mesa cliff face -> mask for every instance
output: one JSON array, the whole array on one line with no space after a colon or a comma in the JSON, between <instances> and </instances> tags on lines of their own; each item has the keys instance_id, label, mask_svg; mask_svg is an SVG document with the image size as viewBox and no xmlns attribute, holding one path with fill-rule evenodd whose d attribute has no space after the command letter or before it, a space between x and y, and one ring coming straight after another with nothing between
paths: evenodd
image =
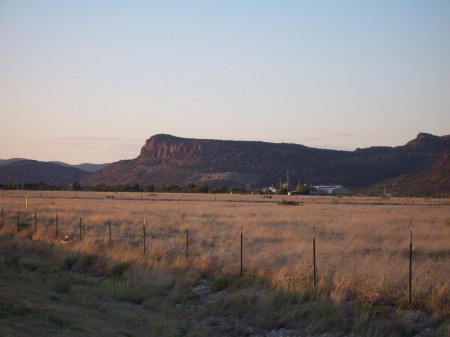
<instances>
[{"instance_id":1,"label":"mesa cliff face","mask_svg":"<svg viewBox=\"0 0 450 337\"><path fill-rule=\"evenodd\" d=\"M341 151L317 149L295 144L257 142L249 141L233 141L181 138L162 134L153 136L146 141L137 159L116 162L99 171L92 174L82 180L82 185L87 186L103 184L108 185L131 184L137 183L144 186L152 184L159 186L172 184L185 185L192 183L207 183L211 185L244 186L258 187L272 185L286 180L286 171L289 170L292 187L299 180L309 179L313 184L341 184L353 189L369 186L388 179L405 174L424 171L432 167L446 150L450 150L450 137L446 136L441 137L420 133L416 138L403 146L395 147L375 147L353 151Z\"/></svg>"},{"instance_id":2,"label":"mesa cliff face","mask_svg":"<svg viewBox=\"0 0 450 337\"><path fill-rule=\"evenodd\" d=\"M156 135L148 139L143 147L142 147L140 156L138 158L141 160L155 161L156 162L161 160L174 158L185 159L191 159L197 156L201 149L201 146L193 141L185 142L180 138L168 135Z\"/></svg>"},{"instance_id":3,"label":"mesa cliff face","mask_svg":"<svg viewBox=\"0 0 450 337\"><path fill-rule=\"evenodd\" d=\"M159 134L161 135L156 135L147 140L144 146L142 147L140 156L138 157L140 160L159 161L168 159L189 160L207 160L218 156L227 151L228 146L231 142L212 140L190 139L185 139L168 135Z\"/></svg>"}]
</instances>

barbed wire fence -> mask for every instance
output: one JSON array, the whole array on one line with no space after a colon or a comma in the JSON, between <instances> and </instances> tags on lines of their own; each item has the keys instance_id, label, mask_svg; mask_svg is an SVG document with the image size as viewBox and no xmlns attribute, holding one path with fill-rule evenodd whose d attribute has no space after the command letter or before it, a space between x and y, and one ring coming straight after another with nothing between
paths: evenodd
<instances>
[{"instance_id":1,"label":"barbed wire fence","mask_svg":"<svg viewBox=\"0 0 450 337\"><path fill-rule=\"evenodd\" d=\"M145 255L149 254L148 246L159 239L167 243L167 247L170 240L176 240L180 242L171 254L173 258L193 259L202 253L211 254L214 261L220 261L220 257L214 256L215 249L203 249L202 244L195 241L199 235L200 230L190 229L186 226L183 230L171 230L168 226L164 232L164 226L148 225L144 216L133 223L128 224L129 230L123 238L115 237L111 218L101 223L85 223L82 216L75 224L73 220L64 222L57 212L53 218L44 217L38 217L39 213L37 209L21 212L20 208L5 210L2 205L0 229L4 229L9 226L9 233L27 232L32 236L42 232L47 232L49 238L61 242L81 242L85 241L105 245L111 250L124 243L140 251ZM447 287L448 294L440 296L446 299L445 303L435 298L435 289L421 290L420 296L415 297L413 278L425 266L435 263L442 263L450 271L450 250L438 253L415 252L413 248L413 232L409 230L409 245L395 249L385 250L381 249L364 252L366 256L401 258L407 267L407 301L410 306L418 305L424 307L429 306L432 298L432 305L450 313L450 278L443 283L441 287ZM235 269L234 274L240 277L249 276L265 277L270 274L270 266L264 266L265 272L251 271L246 266L246 261L252 252L246 249L247 238L251 236L251 229L245 229L241 226L240 231L236 233L228 232L227 235L231 236L235 235L237 244L232 248L237 250L233 255L237 257L236 261L231 262L235 267L228 266L227 270ZM320 254L317 249L320 245L320 241L316 242L317 234L317 229L315 225L311 234L311 251L309 258L311 273L311 286L316 292L320 273L317 262L320 258ZM357 263L356 234L354 234L355 246L346 248L354 254L354 273L356 276ZM211 270L220 273L225 269L212 265ZM115 227L119 227L124 223L120 221L114 221ZM216 244L220 237L214 237L212 247ZM327 269L326 265L322 264L321 269ZM430 300L423 299L425 293ZM50 234L54 227L54 237ZM139 231L139 224L143 225ZM93 229L97 229L94 234Z\"/></svg>"}]
</instances>

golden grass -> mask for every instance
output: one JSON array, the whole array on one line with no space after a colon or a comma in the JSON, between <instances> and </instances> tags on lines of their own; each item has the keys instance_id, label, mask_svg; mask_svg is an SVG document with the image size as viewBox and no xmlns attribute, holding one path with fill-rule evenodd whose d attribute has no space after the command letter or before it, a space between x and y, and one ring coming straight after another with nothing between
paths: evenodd
<instances>
[{"instance_id":1,"label":"golden grass","mask_svg":"<svg viewBox=\"0 0 450 337\"><path fill-rule=\"evenodd\" d=\"M240 232L242 227L244 238L244 273L269 276L275 288L312 292L312 243L314 226L316 233L317 281L316 294L338 303L354 300L372 303L384 303L405 306L408 301L409 258L409 233L413 232L413 300L415 306L450 313L450 199L423 199L338 197L325 197L275 196L271 199L265 199L261 196L192 194L62 192L28 192L28 209L25 209L25 191L4 191L1 198L4 215L4 223L0 231L38 240L55 241L55 218L58 213L59 242L65 235L69 236L68 248L85 252L100 252L119 261L133 261L150 265L154 268L189 268L204 272L218 274L238 274L240 265ZM186 228L189 228L189 259L185 258ZM143 253L143 218L146 222L146 254ZM282 199L299 201L297 206L278 204ZM18 210L20 214L21 231L16 234ZM112 246L109 250L109 221L111 221ZM37 233L34 234L34 211L37 215ZM79 242L79 223L82 218L82 240Z\"/></svg>"}]
</instances>

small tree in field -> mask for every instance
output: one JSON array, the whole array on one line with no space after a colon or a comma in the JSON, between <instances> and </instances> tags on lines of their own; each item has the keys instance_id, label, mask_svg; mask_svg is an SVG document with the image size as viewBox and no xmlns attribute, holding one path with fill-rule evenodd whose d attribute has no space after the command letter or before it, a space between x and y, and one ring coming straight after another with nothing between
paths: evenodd
<instances>
[{"instance_id":1,"label":"small tree in field","mask_svg":"<svg viewBox=\"0 0 450 337\"><path fill-rule=\"evenodd\" d=\"M283 195L287 195L289 191L288 186L289 185L285 182L281 184L280 185L280 189L279 194Z\"/></svg>"},{"instance_id":2,"label":"small tree in field","mask_svg":"<svg viewBox=\"0 0 450 337\"><path fill-rule=\"evenodd\" d=\"M308 195L309 193L309 184L305 184L299 183L296 187L296 191L301 194Z\"/></svg>"}]
</instances>

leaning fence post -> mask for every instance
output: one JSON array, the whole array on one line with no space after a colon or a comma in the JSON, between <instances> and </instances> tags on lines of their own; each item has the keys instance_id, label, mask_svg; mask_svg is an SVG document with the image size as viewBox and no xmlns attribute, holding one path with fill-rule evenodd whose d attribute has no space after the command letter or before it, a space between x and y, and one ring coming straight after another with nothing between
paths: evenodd
<instances>
[{"instance_id":1,"label":"leaning fence post","mask_svg":"<svg viewBox=\"0 0 450 337\"><path fill-rule=\"evenodd\" d=\"M409 264L409 304L412 305L412 231L410 231L410 245Z\"/></svg>"},{"instance_id":2,"label":"leaning fence post","mask_svg":"<svg viewBox=\"0 0 450 337\"><path fill-rule=\"evenodd\" d=\"M243 228L241 225L240 240L240 277L244 276L243 275Z\"/></svg>"},{"instance_id":3,"label":"leaning fence post","mask_svg":"<svg viewBox=\"0 0 450 337\"><path fill-rule=\"evenodd\" d=\"M315 230L315 225L313 228L313 282L314 290L316 290L316 247Z\"/></svg>"}]
</instances>

